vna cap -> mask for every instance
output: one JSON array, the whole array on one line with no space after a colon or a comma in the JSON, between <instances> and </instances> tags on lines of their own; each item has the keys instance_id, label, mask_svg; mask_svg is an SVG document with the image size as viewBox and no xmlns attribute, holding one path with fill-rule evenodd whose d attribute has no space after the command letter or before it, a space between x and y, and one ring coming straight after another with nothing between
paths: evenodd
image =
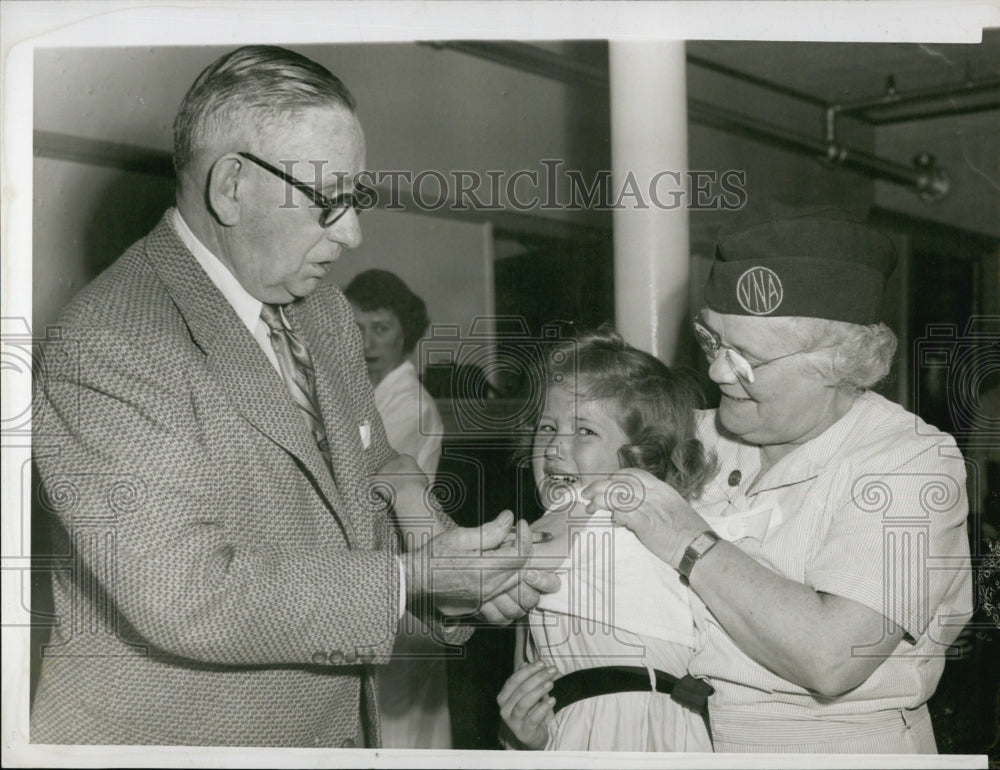
<instances>
[{"instance_id":1,"label":"vna cap","mask_svg":"<svg viewBox=\"0 0 1000 770\"><path fill-rule=\"evenodd\" d=\"M704 293L706 306L720 313L759 316L798 316L829 319L865 325L877 323L886 281L896 262L895 248L887 236L838 210L826 208L772 216L721 235L715 251L715 259Z\"/></svg>"}]
</instances>

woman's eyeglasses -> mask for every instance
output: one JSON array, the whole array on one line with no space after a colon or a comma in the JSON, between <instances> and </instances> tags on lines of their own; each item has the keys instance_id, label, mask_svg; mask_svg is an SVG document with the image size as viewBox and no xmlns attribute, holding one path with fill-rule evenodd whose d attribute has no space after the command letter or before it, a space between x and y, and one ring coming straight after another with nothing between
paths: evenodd
<instances>
[{"instance_id":1,"label":"woman's eyeglasses","mask_svg":"<svg viewBox=\"0 0 1000 770\"><path fill-rule=\"evenodd\" d=\"M700 315L691 321L696 339L709 361L714 361L724 350L726 357L726 361L737 378L743 385L749 385L755 383L754 370L759 369L776 361L808 351L797 351L753 364L748 361L741 352L734 348L723 344L718 334L705 325Z\"/></svg>"},{"instance_id":2,"label":"woman's eyeglasses","mask_svg":"<svg viewBox=\"0 0 1000 770\"><path fill-rule=\"evenodd\" d=\"M357 182L353 191L340 194L332 198L325 196L312 186L299 180L277 167L247 152L239 152L238 155L249 160L307 195L316 206L320 208L320 225L324 228L330 227L353 208L357 213L374 207L377 201L377 194L375 190Z\"/></svg>"}]
</instances>

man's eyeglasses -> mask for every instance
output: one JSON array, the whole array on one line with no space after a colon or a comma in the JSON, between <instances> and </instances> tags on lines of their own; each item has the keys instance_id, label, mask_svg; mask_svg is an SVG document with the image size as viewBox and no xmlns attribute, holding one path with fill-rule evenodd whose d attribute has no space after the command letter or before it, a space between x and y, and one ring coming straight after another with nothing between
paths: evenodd
<instances>
[{"instance_id":1,"label":"man's eyeglasses","mask_svg":"<svg viewBox=\"0 0 1000 770\"><path fill-rule=\"evenodd\" d=\"M357 213L375 206L377 200L377 194L375 190L357 182L353 191L340 194L332 198L325 196L312 186L297 179L281 169L247 152L238 152L240 156L249 160L307 195L315 205L321 209L320 226L327 229L353 208Z\"/></svg>"},{"instance_id":2,"label":"man's eyeglasses","mask_svg":"<svg viewBox=\"0 0 1000 770\"><path fill-rule=\"evenodd\" d=\"M809 351L797 351L753 364L748 361L741 352L729 346L723 345L717 333L704 325L700 315L692 321L695 336L699 344L709 361L714 361L724 350L728 364L739 381L744 385L754 384L754 371L779 360Z\"/></svg>"}]
</instances>

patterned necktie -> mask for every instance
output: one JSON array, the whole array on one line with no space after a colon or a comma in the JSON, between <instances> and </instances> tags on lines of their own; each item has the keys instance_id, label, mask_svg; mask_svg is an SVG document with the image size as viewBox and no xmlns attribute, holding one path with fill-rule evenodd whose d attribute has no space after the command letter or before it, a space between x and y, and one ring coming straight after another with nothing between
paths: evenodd
<instances>
[{"instance_id":1,"label":"patterned necktie","mask_svg":"<svg viewBox=\"0 0 1000 770\"><path fill-rule=\"evenodd\" d=\"M327 436L322 420L315 389L312 359L305 345L288 325L278 306L263 304L260 317L268 327L270 340L278 362L281 375L289 391L300 410L332 474L333 470L330 458Z\"/></svg>"}]
</instances>

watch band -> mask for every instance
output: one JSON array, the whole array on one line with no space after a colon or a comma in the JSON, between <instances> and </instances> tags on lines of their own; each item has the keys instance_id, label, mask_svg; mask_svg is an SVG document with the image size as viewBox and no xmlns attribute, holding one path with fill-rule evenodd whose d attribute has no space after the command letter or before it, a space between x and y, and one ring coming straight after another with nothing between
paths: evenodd
<instances>
[{"instance_id":1,"label":"watch band","mask_svg":"<svg viewBox=\"0 0 1000 770\"><path fill-rule=\"evenodd\" d=\"M682 583L688 585L690 573L696 562L700 559L718 543L720 538L714 531L706 530L693 539L686 549L679 564L678 569Z\"/></svg>"}]
</instances>

